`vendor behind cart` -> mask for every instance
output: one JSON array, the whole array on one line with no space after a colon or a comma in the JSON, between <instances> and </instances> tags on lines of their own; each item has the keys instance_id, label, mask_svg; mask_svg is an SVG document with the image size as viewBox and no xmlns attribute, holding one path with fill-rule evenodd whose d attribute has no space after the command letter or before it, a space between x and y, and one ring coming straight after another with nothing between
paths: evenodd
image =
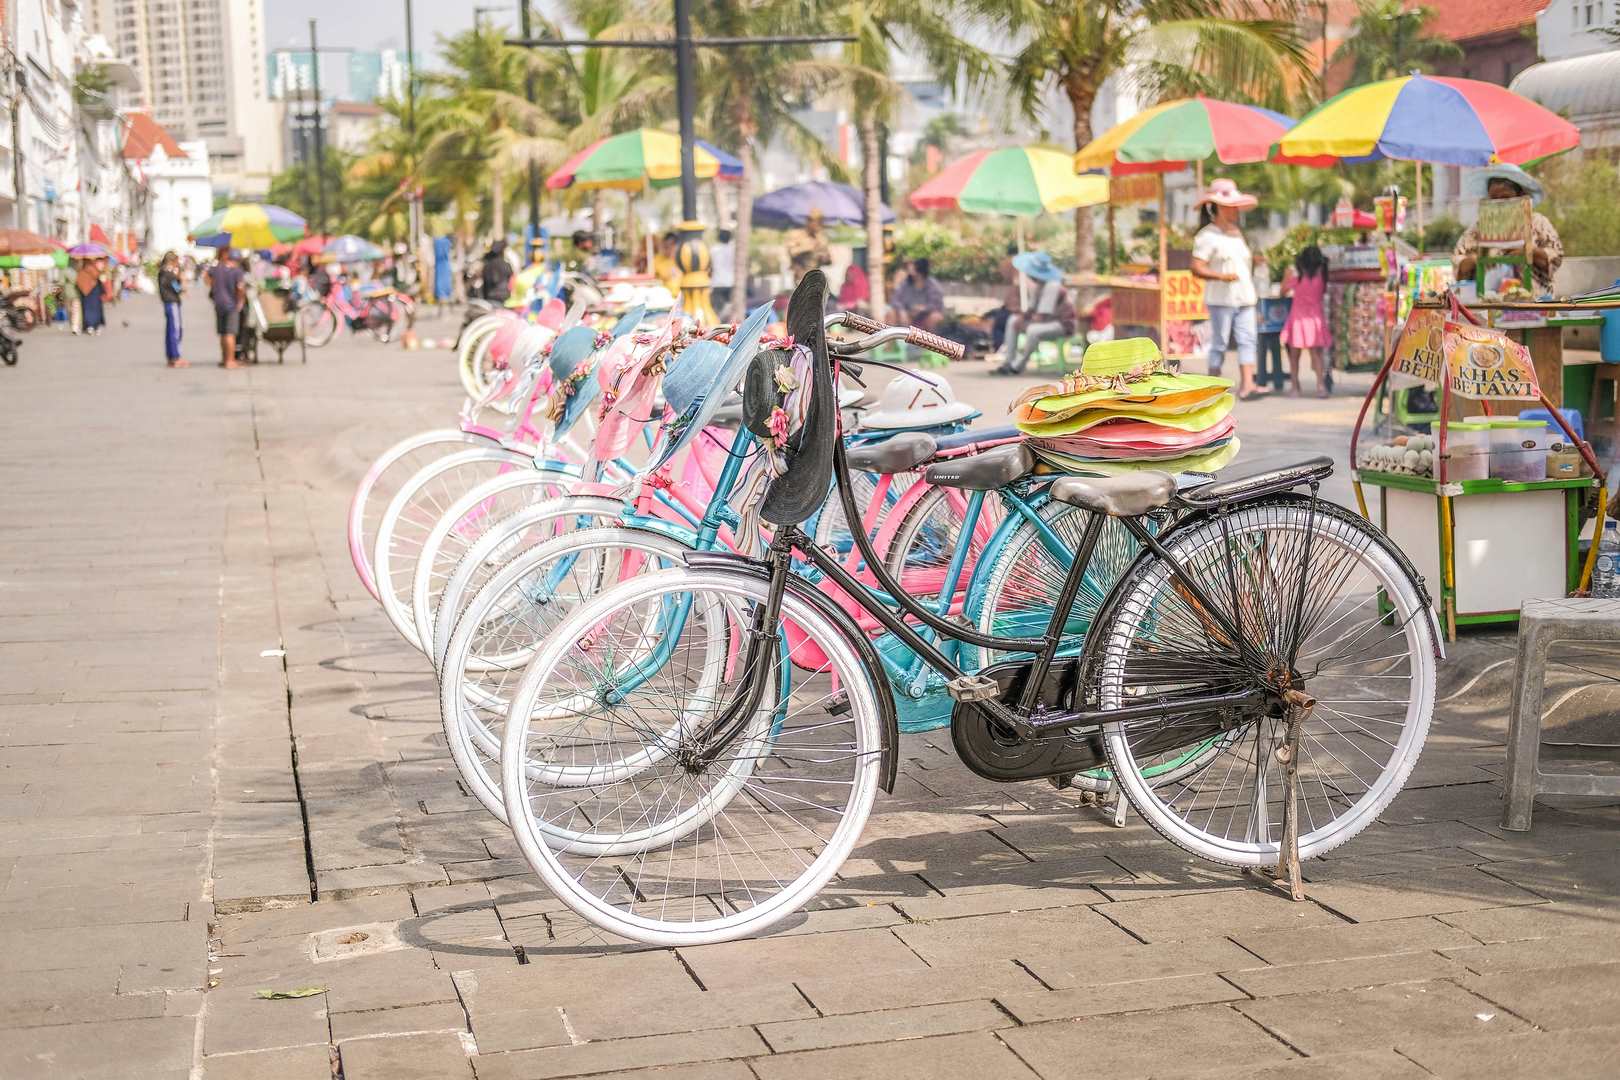
<instances>
[{"instance_id":1,"label":"vendor behind cart","mask_svg":"<svg viewBox=\"0 0 1620 1080\"><path fill-rule=\"evenodd\" d=\"M1531 221L1531 234L1526 254L1529 260L1537 295L1550 294L1555 275L1564 258L1564 250L1557 230L1543 214L1534 211ZM1539 206L1544 194L1540 183L1523 170L1511 164L1498 164L1482 169L1470 177L1470 184L1483 185L1484 197L1492 200L1530 197L1534 206ZM1476 226L1469 226L1458 239L1452 256L1458 281L1474 279L1479 250Z\"/></svg>"}]
</instances>

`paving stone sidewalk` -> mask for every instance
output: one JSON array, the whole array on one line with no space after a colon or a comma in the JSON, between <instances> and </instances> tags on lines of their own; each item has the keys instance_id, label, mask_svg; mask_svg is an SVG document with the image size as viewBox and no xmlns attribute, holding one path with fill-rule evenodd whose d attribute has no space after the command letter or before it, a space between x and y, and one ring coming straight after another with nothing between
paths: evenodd
<instances>
[{"instance_id":1,"label":"paving stone sidewalk","mask_svg":"<svg viewBox=\"0 0 1620 1080\"><path fill-rule=\"evenodd\" d=\"M539 887L504 830L462 790L442 741L429 666L395 635L350 568L343 531L347 498L370 457L399 437L449 420L459 400L450 359L343 339L301 365L228 373L207 365L205 309L192 310L198 369L163 371L155 302L116 307L106 338L30 335L21 365L0 375L0 861L0 1077L415 1078L876 1078L1613 1076L1620 1039L1620 806L1570 800L1540 807L1528 837L1500 831L1502 751L1512 638L1469 637L1445 669L1429 750L1381 824L1309 869L1311 902L1297 905L1248 877L1185 859L1136 820L1120 830L1046 785L989 786L956 764L946 732L904 738L900 781L819 907L766 938L675 952L604 942ZM1558 728L1586 741L1614 741L1620 655L1589 649L1560 655L1548 679ZM961 392L990 409L1006 384L953 370ZM1308 441L1341 441L1351 412L1306 418Z\"/></svg>"}]
</instances>

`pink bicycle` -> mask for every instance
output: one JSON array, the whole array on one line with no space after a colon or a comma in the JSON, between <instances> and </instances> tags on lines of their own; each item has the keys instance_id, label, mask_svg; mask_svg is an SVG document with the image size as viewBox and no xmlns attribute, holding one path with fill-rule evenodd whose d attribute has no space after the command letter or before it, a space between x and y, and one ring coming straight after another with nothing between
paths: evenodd
<instances>
[{"instance_id":1,"label":"pink bicycle","mask_svg":"<svg viewBox=\"0 0 1620 1080\"><path fill-rule=\"evenodd\" d=\"M381 344L391 341L397 329L408 326L414 317L414 302L404 294L387 287L349 289L337 282L325 297L301 307L298 313L299 328L308 347L320 348L332 341L341 327L353 332L367 331Z\"/></svg>"}]
</instances>

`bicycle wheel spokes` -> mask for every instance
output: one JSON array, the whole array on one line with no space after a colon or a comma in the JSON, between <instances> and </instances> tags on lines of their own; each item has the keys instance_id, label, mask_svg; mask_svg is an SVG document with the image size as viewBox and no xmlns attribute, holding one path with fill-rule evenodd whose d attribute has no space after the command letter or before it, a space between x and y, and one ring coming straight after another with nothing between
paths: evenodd
<instances>
[{"instance_id":1,"label":"bicycle wheel spokes","mask_svg":"<svg viewBox=\"0 0 1620 1080\"><path fill-rule=\"evenodd\" d=\"M503 752L504 779L523 785L506 796L516 836L536 869L573 909L612 932L648 942L722 940L760 929L814 894L847 854L871 805L881 747L870 683L836 628L790 595L782 611L823 647L816 663L772 649L751 678L731 643L747 640L764 600L764 583L743 576L684 571L644 578L606 593L567 620L531 666L510 712ZM590 783L569 788L552 783L559 771L577 775L588 770ZM758 704L748 709L747 690L760 679ZM779 682L792 671L791 689Z\"/></svg>"},{"instance_id":2,"label":"bicycle wheel spokes","mask_svg":"<svg viewBox=\"0 0 1620 1080\"><path fill-rule=\"evenodd\" d=\"M1258 504L1174 535L1169 547L1188 580L1178 580L1161 561L1148 564L1134 575L1105 639L1098 690L1103 707L1261 690L1254 706L1220 712L1206 709L1121 725L1108 734L1109 753L1131 797L1164 835L1201 856L1253 866L1275 860L1283 822L1284 768L1277 756L1289 716L1282 692L1297 688L1316 700L1300 731L1298 790L1301 855L1315 854L1342 843L1373 819L1403 783L1422 745L1432 707L1435 656L1424 602L1397 562L1364 524L1327 508L1314 512L1296 501ZM1182 763L1150 791L1142 776L1175 757Z\"/></svg>"},{"instance_id":3,"label":"bicycle wheel spokes","mask_svg":"<svg viewBox=\"0 0 1620 1080\"><path fill-rule=\"evenodd\" d=\"M606 587L648 567L668 567L683 548L661 537L618 529L571 534L524 554L492 577L469 604L447 646L440 676L440 706L452 752L471 791L503 820L506 809L499 788L500 742L514 693L526 665L564 617ZM592 780L588 767L568 771L555 762L540 773L548 782L577 785ZM573 737L565 732L555 736L560 745ZM555 710L559 703L547 702L539 706Z\"/></svg>"}]
</instances>

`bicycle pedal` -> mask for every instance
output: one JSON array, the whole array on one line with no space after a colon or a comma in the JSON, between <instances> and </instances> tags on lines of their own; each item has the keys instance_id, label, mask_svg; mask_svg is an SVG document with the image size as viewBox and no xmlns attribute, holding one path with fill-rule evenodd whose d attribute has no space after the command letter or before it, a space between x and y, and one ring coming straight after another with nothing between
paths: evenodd
<instances>
[{"instance_id":1,"label":"bicycle pedal","mask_svg":"<svg viewBox=\"0 0 1620 1080\"><path fill-rule=\"evenodd\" d=\"M1072 774L1057 775L1048 777L1049 783L1057 790L1065 790L1072 787L1076 774Z\"/></svg>"},{"instance_id":2,"label":"bicycle pedal","mask_svg":"<svg viewBox=\"0 0 1620 1080\"><path fill-rule=\"evenodd\" d=\"M999 696L1000 690L998 685L994 680L982 675L964 675L947 682L947 691L955 701L966 702L993 700Z\"/></svg>"},{"instance_id":3,"label":"bicycle pedal","mask_svg":"<svg viewBox=\"0 0 1620 1080\"><path fill-rule=\"evenodd\" d=\"M848 691L838 691L829 701L826 706L826 710L829 715L836 716L848 715L851 711L851 706Z\"/></svg>"}]
</instances>

